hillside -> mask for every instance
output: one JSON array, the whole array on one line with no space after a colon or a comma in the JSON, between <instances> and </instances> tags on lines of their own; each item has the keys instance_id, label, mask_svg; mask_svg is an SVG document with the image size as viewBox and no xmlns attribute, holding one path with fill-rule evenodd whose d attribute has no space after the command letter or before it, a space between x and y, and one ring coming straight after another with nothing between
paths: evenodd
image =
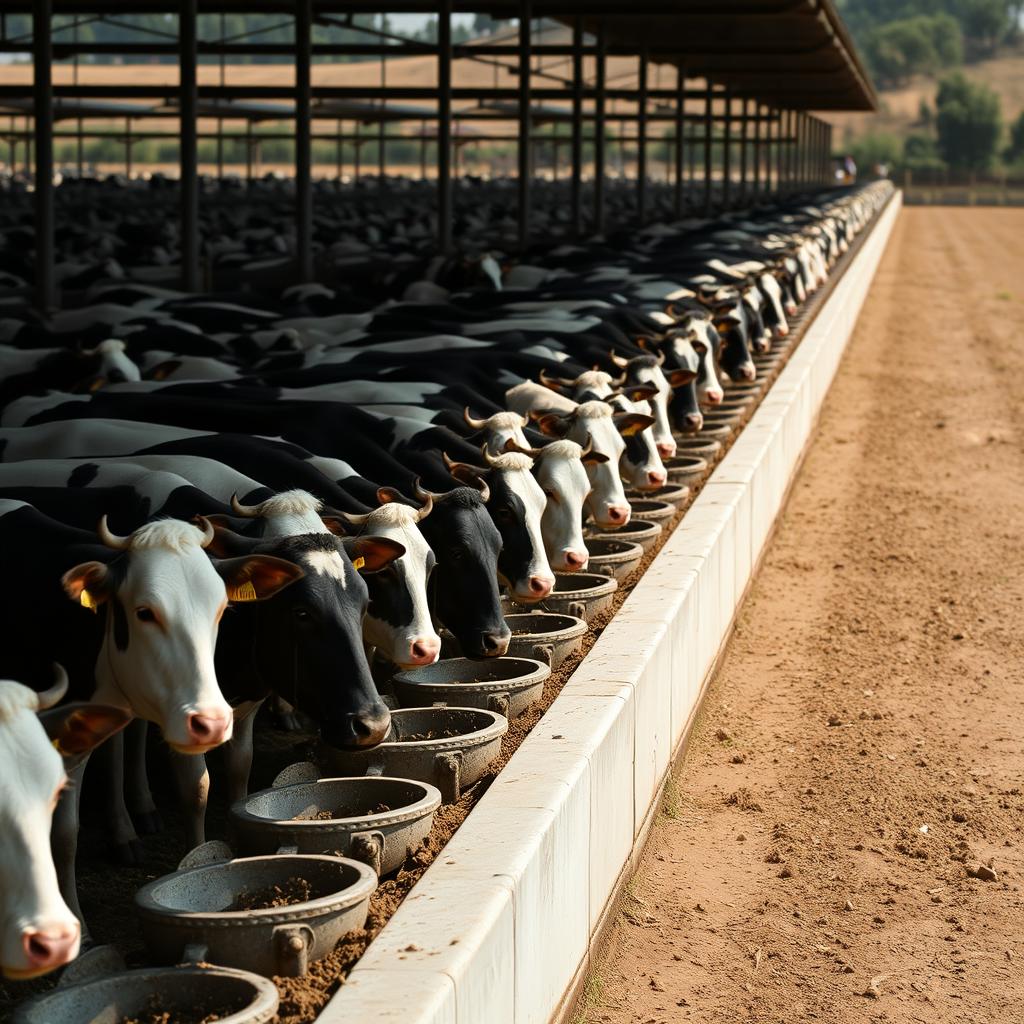
<instances>
[{"instance_id":1,"label":"hillside","mask_svg":"<svg viewBox=\"0 0 1024 1024\"><path fill-rule=\"evenodd\" d=\"M880 92L881 110L877 115L829 113L822 116L836 127L836 148L874 132L883 132L899 136L905 135L918 120L918 114L922 99L933 105L938 82L934 77L920 76L904 87ZM1000 95L1004 123L1009 123L1024 110L1024 47L1018 47L995 58L964 66L964 74L972 80L986 84Z\"/></svg>"}]
</instances>

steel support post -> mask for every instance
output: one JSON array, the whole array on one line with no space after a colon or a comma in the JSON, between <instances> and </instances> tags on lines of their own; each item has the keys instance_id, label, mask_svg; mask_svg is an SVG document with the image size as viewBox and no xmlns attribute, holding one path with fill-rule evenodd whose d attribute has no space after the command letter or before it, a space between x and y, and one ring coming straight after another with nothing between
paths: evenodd
<instances>
[{"instance_id":1,"label":"steel support post","mask_svg":"<svg viewBox=\"0 0 1024 1024\"><path fill-rule=\"evenodd\" d=\"M647 47L644 46L639 56L638 67L637 126L637 179L636 184L637 222L641 227L646 220L647 180L647 98L649 59Z\"/></svg>"},{"instance_id":2,"label":"steel support post","mask_svg":"<svg viewBox=\"0 0 1024 1024\"><path fill-rule=\"evenodd\" d=\"M295 19L295 123L296 273L300 282L308 282L314 279L311 117L312 109L311 68L312 50L312 0L297 0Z\"/></svg>"},{"instance_id":3,"label":"steel support post","mask_svg":"<svg viewBox=\"0 0 1024 1024\"><path fill-rule=\"evenodd\" d=\"M677 67L677 94L675 116L675 157L674 210L676 218L681 218L683 214L683 185L684 177L685 145L684 141L686 128L685 113L685 69L681 63Z\"/></svg>"},{"instance_id":4,"label":"steel support post","mask_svg":"<svg viewBox=\"0 0 1024 1024\"><path fill-rule=\"evenodd\" d=\"M570 200L571 216L571 227L573 236L579 238L583 231L582 198L582 160L584 75L583 70L583 49L584 37L582 19L576 16L573 25L572 89L571 160Z\"/></svg>"},{"instance_id":5,"label":"steel support post","mask_svg":"<svg viewBox=\"0 0 1024 1024\"><path fill-rule=\"evenodd\" d=\"M452 118L452 39L451 34L452 0L440 0L438 19L438 48L437 52L438 108L436 156L437 182L437 223L438 245L441 252L446 253L452 249L453 217L451 164Z\"/></svg>"},{"instance_id":6,"label":"steel support post","mask_svg":"<svg viewBox=\"0 0 1024 1024\"><path fill-rule=\"evenodd\" d=\"M739 190L742 202L746 203L748 199L748 170L750 163L748 151L749 143L749 99L743 96L741 108L740 153L740 183Z\"/></svg>"},{"instance_id":7,"label":"steel support post","mask_svg":"<svg viewBox=\"0 0 1024 1024\"><path fill-rule=\"evenodd\" d=\"M765 118L764 125L763 170L763 192L767 195L771 195L773 191L773 151L772 142L774 122L774 109L766 106L764 114Z\"/></svg>"},{"instance_id":8,"label":"steel support post","mask_svg":"<svg viewBox=\"0 0 1024 1024\"><path fill-rule=\"evenodd\" d=\"M603 233L605 225L605 167L606 145L605 93L606 73L606 32L603 18L597 29L595 64L594 135L594 228L597 233Z\"/></svg>"},{"instance_id":9,"label":"steel support post","mask_svg":"<svg viewBox=\"0 0 1024 1024\"><path fill-rule=\"evenodd\" d=\"M46 316L56 305L55 272L55 227L53 173L54 169L53 147L52 22L52 0L36 0L33 12L33 52L34 70L33 105L35 144L35 191L36 301L39 312Z\"/></svg>"},{"instance_id":10,"label":"steel support post","mask_svg":"<svg viewBox=\"0 0 1024 1024\"><path fill-rule=\"evenodd\" d=\"M196 122L197 108L197 0L181 0L179 19L179 100L181 267L182 286L185 291L198 291L200 283L199 196L197 126Z\"/></svg>"},{"instance_id":11,"label":"steel support post","mask_svg":"<svg viewBox=\"0 0 1024 1024\"><path fill-rule=\"evenodd\" d=\"M727 91L725 99L725 115L723 127L722 172L722 203L723 209L728 209L731 201L731 178L732 168L731 164L732 150L732 96L731 91Z\"/></svg>"},{"instance_id":12,"label":"steel support post","mask_svg":"<svg viewBox=\"0 0 1024 1024\"><path fill-rule=\"evenodd\" d=\"M712 209L713 189L713 152L712 148L713 112L713 93L712 84L709 79L706 84L705 96L704 129L704 214L709 215Z\"/></svg>"},{"instance_id":13,"label":"steel support post","mask_svg":"<svg viewBox=\"0 0 1024 1024\"><path fill-rule=\"evenodd\" d=\"M761 124L764 117L764 113L761 108L761 104L758 100L754 105L754 175L751 184L753 193L756 199L761 196L761 160L764 156L761 139Z\"/></svg>"},{"instance_id":14,"label":"steel support post","mask_svg":"<svg viewBox=\"0 0 1024 1024\"><path fill-rule=\"evenodd\" d=\"M523 252L528 248L530 240L531 187L532 179L532 155L530 95L531 77L531 37L532 23L531 0L520 0L519 7L518 62L518 166L517 187L518 209L518 251Z\"/></svg>"}]
</instances>

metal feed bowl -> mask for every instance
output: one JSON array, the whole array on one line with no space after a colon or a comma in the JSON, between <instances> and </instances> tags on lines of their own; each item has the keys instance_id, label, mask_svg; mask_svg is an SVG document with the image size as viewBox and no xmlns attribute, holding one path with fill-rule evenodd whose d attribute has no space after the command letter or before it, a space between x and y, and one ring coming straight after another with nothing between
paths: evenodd
<instances>
[{"instance_id":1,"label":"metal feed bowl","mask_svg":"<svg viewBox=\"0 0 1024 1024\"><path fill-rule=\"evenodd\" d=\"M596 573L614 578L620 581L630 574L639 565L645 551L639 544L631 542L625 538L603 539L588 537L585 542L590 555L589 568Z\"/></svg>"},{"instance_id":2,"label":"metal feed bowl","mask_svg":"<svg viewBox=\"0 0 1024 1024\"><path fill-rule=\"evenodd\" d=\"M632 505L635 500L642 500L663 502L671 505L677 510L681 509L687 504L690 494L689 487L683 483L670 483L656 490L641 492L634 490L627 491L627 496L630 500ZM637 515L634 507L633 516Z\"/></svg>"},{"instance_id":3,"label":"metal feed bowl","mask_svg":"<svg viewBox=\"0 0 1024 1024\"><path fill-rule=\"evenodd\" d=\"M615 579L592 573L564 573L556 572L554 589L539 605L545 611L571 615L589 622L593 617L610 608L618 585Z\"/></svg>"},{"instance_id":4,"label":"metal feed bowl","mask_svg":"<svg viewBox=\"0 0 1024 1024\"><path fill-rule=\"evenodd\" d=\"M508 718L517 717L541 696L544 683L552 671L545 662L528 658L503 656L484 660L461 658L442 659L431 665L418 667L396 673L390 681L401 706L416 707L439 703L494 710Z\"/></svg>"},{"instance_id":5,"label":"metal feed bowl","mask_svg":"<svg viewBox=\"0 0 1024 1024\"><path fill-rule=\"evenodd\" d=\"M207 961L231 967L244 966L262 975L302 976L310 962L327 955L344 935L365 925L369 900L378 883L376 874L366 864L332 855L288 854L234 859L178 870L143 886L136 894L135 903L147 949L155 962ZM230 910L243 894L285 883L295 877L309 882L313 898L293 905L252 910Z\"/></svg>"},{"instance_id":6,"label":"metal feed bowl","mask_svg":"<svg viewBox=\"0 0 1024 1024\"><path fill-rule=\"evenodd\" d=\"M664 463L669 481L675 484L687 484L700 478L707 472L708 466L706 459L691 453L683 453L665 460Z\"/></svg>"},{"instance_id":7,"label":"metal feed bowl","mask_svg":"<svg viewBox=\"0 0 1024 1024\"><path fill-rule=\"evenodd\" d=\"M662 500L644 497L645 498L630 498L629 503L631 507L631 520L649 521L664 524L674 516L677 510L674 505Z\"/></svg>"},{"instance_id":8,"label":"metal feed bowl","mask_svg":"<svg viewBox=\"0 0 1024 1024\"><path fill-rule=\"evenodd\" d=\"M589 545L590 539L622 540L640 545L645 552L650 551L663 531L659 523L640 520L632 520L623 526L613 530L595 529L586 533L586 540Z\"/></svg>"},{"instance_id":9,"label":"metal feed bowl","mask_svg":"<svg viewBox=\"0 0 1024 1024\"><path fill-rule=\"evenodd\" d=\"M516 658L528 657L544 662L553 670L557 669L567 657L579 649L587 630L587 623L576 616L543 612L507 614L506 622L512 632L508 653Z\"/></svg>"},{"instance_id":10,"label":"metal feed bowl","mask_svg":"<svg viewBox=\"0 0 1024 1024\"><path fill-rule=\"evenodd\" d=\"M333 853L364 862L381 876L400 868L410 850L418 849L429 832L442 796L436 787L422 781L399 778L365 776L342 778L326 778L258 791L235 803L229 811L238 849L243 855L270 854L282 847L294 847L301 853ZM320 818L321 812L331 812L331 818Z\"/></svg>"},{"instance_id":11,"label":"metal feed bowl","mask_svg":"<svg viewBox=\"0 0 1024 1024\"><path fill-rule=\"evenodd\" d=\"M698 436L673 434L677 445L677 458L684 457L694 457L705 461L705 466L699 469L695 475L699 475L706 471L707 464L718 457L722 451L722 445L719 441Z\"/></svg>"},{"instance_id":12,"label":"metal feed bowl","mask_svg":"<svg viewBox=\"0 0 1024 1024\"><path fill-rule=\"evenodd\" d=\"M176 967L125 971L57 988L18 1007L11 1018L12 1024L120 1024L124 1019L143 1015L154 1010L193 1016L200 1012L218 1015L219 1024L266 1024L276 1018L279 1002L278 991L270 981L249 972L225 968L188 965Z\"/></svg>"},{"instance_id":13,"label":"metal feed bowl","mask_svg":"<svg viewBox=\"0 0 1024 1024\"><path fill-rule=\"evenodd\" d=\"M501 714L485 709L443 706L395 710L391 716L391 729L385 741L373 748L349 750L325 747L322 755L334 773L349 775L383 775L428 781L439 789L444 803L457 802L462 791L480 779L500 753L501 741L508 728L508 719ZM433 733L437 738L402 739L410 736L427 737Z\"/></svg>"}]
</instances>

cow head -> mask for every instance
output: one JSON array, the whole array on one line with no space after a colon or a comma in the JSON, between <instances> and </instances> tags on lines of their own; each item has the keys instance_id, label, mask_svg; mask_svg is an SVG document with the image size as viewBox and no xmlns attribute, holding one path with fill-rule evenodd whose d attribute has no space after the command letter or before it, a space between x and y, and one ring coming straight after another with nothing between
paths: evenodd
<instances>
[{"instance_id":1,"label":"cow head","mask_svg":"<svg viewBox=\"0 0 1024 1024\"><path fill-rule=\"evenodd\" d=\"M584 571L587 567L589 556L582 534L585 503L592 489L586 466L607 462L607 457L594 451L589 442L585 448L570 440L556 440L540 448L523 448L510 439L505 450L526 455L534 460L533 472L545 496L546 502L541 521L541 530L546 553L553 570L567 572Z\"/></svg>"},{"instance_id":2,"label":"cow head","mask_svg":"<svg viewBox=\"0 0 1024 1024\"><path fill-rule=\"evenodd\" d=\"M261 602L303 576L303 570L290 562L261 555L212 562L205 550L214 538L214 526L201 519L202 529L174 519L149 523L123 538L110 533L104 516L99 527L100 540L118 554L109 562L89 561L69 569L61 579L67 596L85 609L103 615L103 639L95 670L97 700L121 707L160 726L170 746L181 753L200 754L231 738L233 716L217 684L213 657L218 625L228 603Z\"/></svg>"},{"instance_id":3,"label":"cow head","mask_svg":"<svg viewBox=\"0 0 1024 1024\"><path fill-rule=\"evenodd\" d=\"M398 542L375 536L340 538L327 531L275 537L248 537L218 526L212 547L217 554L284 559L302 568L303 576L272 600L238 610L225 620L219 659L248 657L251 668L262 676L265 688L275 690L319 722L324 741L340 749L375 746L385 737L391 718L373 683L364 651L362 622L370 599L363 575L383 571L406 551Z\"/></svg>"},{"instance_id":4,"label":"cow head","mask_svg":"<svg viewBox=\"0 0 1024 1024\"><path fill-rule=\"evenodd\" d=\"M437 566L432 578L435 614L439 620L455 637L467 657L493 657L502 655L507 651L511 633L502 614L498 589L498 560L502 542L501 536L488 513L485 503L490 493L484 482L482 488L459 487L446 493L431 493L417 487L416 497L423 502L429 497L433 504L432 513L419 525L437 559Z\"/></svg>"},{"instance_id":5,"label":"cow head","mask_svg":"<svg viewBox=\"0 0 1024 1024\"><path fill-rule=\"evenodd\" d=\"M384 657L403 668L433 664L439 657L441 642L432 625L427 591L428 582L436 564L435 556L418 526L433 510L433 500L428 496L419 508L411 507L407 499L393 488L383 487L376 492L381 507L364 514L336 513L348 533L367 534L395 541L403 547L404 553L388 566L366 577L369 594L369 605L363 628L365 638Z\"/></svg>"},{"instance_id":6,"label":"cow head","mask_svg":"<svg viewBox=\"0 0 1024 1024\"><path fill-rule=\"evenodd\" d=\"M529 457L516 453L492 455L484 445L482 452L487 468L452 461L445 454L445 463L453 477L463 483L479 487L482 483L487 489L486 506L501 536L502 546L498 561L499 577L518 602L533 603L545 599L554 587L555 580L547 560L541 530L541 521L546 505L544 493L532 473L533 463Z\"/></svg>"},{"instance_id":7,"label":"cow head","mask_svg":"<svg viewBox=\"0 0 1024 1024\"><path fill-rule=\"evenodd\" d=\"M131 720L124 709L77 703L50 710L66 693L67 678L61 669L56 686L40 694L13 681L0 681L0 969L5 977L22 980L45 974L73 960L79 952L80 925L61 895L50 848L51 818L67 780L63 758L76 761Z\"/></svg>"},{"instance_id":8,"label":"cow head","mask_svg":"<svg viewBox=\"0 0 1024 1024\"><path fill-rule=\"evenodd\" d=\"M661 458L672 458L676 453L676 445L669 419L669 407L673 399L675 390L691 384L696 377L696 369L682 366L669 367L666 362L667 353L660 351L655 354L623 358L612 352L609 357L622 372L622 385L627 397L636 401L638 396L629 394L627 388L646 388L650 393L645 397L655 421L652 427L654 443Z\"/></svg>"}]
</instances>

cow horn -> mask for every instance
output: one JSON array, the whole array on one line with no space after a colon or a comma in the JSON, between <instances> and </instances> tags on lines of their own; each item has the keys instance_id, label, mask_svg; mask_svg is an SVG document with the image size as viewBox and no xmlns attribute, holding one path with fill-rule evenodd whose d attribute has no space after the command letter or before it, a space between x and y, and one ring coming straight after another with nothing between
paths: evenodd
<instances>
[{"instance_id":1,"label":"cow horn","mask_svg":"<svg viewBox=\"0 0 1024 1024\"><path fill-rule=\"evenodd\" d=\"M616 354L614 351L609 353L612 363L617 367L621 369L625 368L628 364L629 360Z\"/></svg>"},{"instance_id":2,"label":"cow horn","mask_svg":"<svg viewBox=\"0 0 1024 1024\"><path fill-rule=\"evenodd\" d=\"M417 478L414 485L414 494L416 498L425 504L428 500L432 503L443 498L444 494L440 492L432 492L425 489L422 484L419 478Z\"/></svg>"},{"instance_id":3,"label":"cow horn","mask_svg":"<svg viewBox=\"0 0 1024 1024\"><path fill-rule=\"evenodd\" d=\"M37 693L37 710L46 710L53 707L61 701L67 692L69 682L67 672L59 662L53 662L54 682L47 690Z\"/></svg>"},{"instance_id":4,"label":"cow horn","mask_svg":"<svg viewBox=\"0 0 1024 1024\"><path fill-rule=\"evenodd\" d=\"M586 445L582 447L580 456L581 460L593 452L593 443L592 436L589 432L586 436Z\"/></svg>"},{"instance_id":5,"label":"cow horn","mask_svg":"<svg viewBox=\"0 0 1024 1024\"><path fill-rule=\"evenodd\" d=\"M658 366L663 366L665 362L666 358L666 354L663 350L659 350L655 355L656 360Z\"/></svg>"},{"instance_id":6,"label":"cow horn","mask_svg":"<svg viewBox=\"0 0 1024 1024\"><path fill-rule=\"evenodd\" d=\"M200 543L201 548L207 548L215 538L216 531L212 522L204 516L198 515L194 517L194 523L203 533L203 538Z\"/></svg>"},{"instance_id":7,"label":"cow horn","mask_svg":"<svg viewBox=\"0 0 1024 1024\"><path fill-rule=\"evenodd\" d=\"M362 526L369 520L371 513L360 514L338 511L337 515L347 523L353 526Z\"/></svg>"},{"instance_id":8,"label":"cow horn","mask_svg":"<svg viewBox=\"0 0 1024 1024\"><path fill-rule=\"evenodd\" d=\"M552 390L559 391L565 386L565 382L557 378L552 377L547 374L546 370L542 369L539 371L538 378L540 383Z\"/></svg>"},{"instance_id":9,"label":"cow horn","mask_svg":"<svg viewBox=\"0 0 1024 1024\"><path fill-rule=\"evenodd\" d=\"M463 412L464 420L469 427L474 430L480 430L485 428L487 423L487 419L479 419L475 418L470 414L469 407L465 406Z\"/></svg>"},{"instance_id":10,"label":"cow horn","mask_svg":"<svg viewBox=\"0 0 1024 1024\"><path fill-rule=\"evenodd\" d=\"M490 495L489 487L486 481L481 477L476 477L476 483L480 493L481 499L485 505L489 501Z\"/></svg>"},{"instance_id":11,"label":"cow horn","mask_svg":"<svg viewBox=\"0 0 1024 1024\"><path fill-rule=\"evenodd\" d=\"M230 504L232 509L237 516L247 518L256 518L260 516L262 505L245 505L240 502L237 493L233 493L230 500Z\"/></svg>"},{"instance_id":12,"label":"cow horn","mask_svg":"<svg viewBox=\"0 0 1024 1024\"><path fill-rule=\"evenodd\" d=\"M111 532L108 526L107 516L105 513L100 519L97 530L100 539L103 544L115 550L127 550L130 546L130 537L121 537Z\"/></svg>"},{"instance_id":13,"label":"cow horn","mask_svg":"<svg viewBox=\"0 0 1024 1024\"><path fill-rule=\"evenodd\" d=\"M510 437L506 441L504 448L504 452L523 454L535 459L542 455L544 450L543 448L534 448L524 447L518 444L515 439Z\"/></svg>"},{"instance_id":14,"label":"cow horn","mask_svg":"<svg viewBox=\"0 0 1024 1024\"><path fill-rule=\"evenodd\" d=\"M419 522L426 518L433 509L433 496L428 492L424 492L425 496L421 507L418 511L415 517L416 521ZM419 481L417 478L416 485L417 492L420 490Z\"/></svg>"}]
</instances>

